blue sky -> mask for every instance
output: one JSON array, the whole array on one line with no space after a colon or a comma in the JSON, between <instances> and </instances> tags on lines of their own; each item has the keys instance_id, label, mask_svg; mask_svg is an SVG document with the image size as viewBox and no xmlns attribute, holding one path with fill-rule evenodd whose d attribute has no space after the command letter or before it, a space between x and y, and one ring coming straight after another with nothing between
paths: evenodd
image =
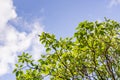
<instances>
[{"instance_id":1,"label":"blue sky","mask_svg":"<svg viewBox=\"0 0 120 80\"><path fill-rule=\"evenodd\" d=\"M119 9L120 6L114 3L113 6L110 6L110 0L78 0L72 1L74 0L35 0L37 1L29 0L23 0L17 1L19 0L14 0L14 5L17 7L16 12L17 12L19 16L24 16L24 19L29 19L39 17L39 18L43 18L42 23L43 24L46 26L45 29L45 30L51 32L49 33L54 33L58 35L59 36L65 36L72 35L74 32L75 28L78 24L80 22L86 20L94 21L99 19L102 20L106 17L117 20L119 20L118 18L120 10ZM60 35L59 32L62 32Z\"/></svg>"},{"instance_id":2,"label":"blue sky","mask_svg":"<svg viewBox=\"0 0 120 80\"><path fill-rule=\"evenodd\" d=\"M116 21L120 21L120 0L0 0L0 23L0 72L0 80L15 80L15 76L10 72L13 70L17 57L21 52L25 51L31 53L36 60L38 59L40 54L44 52L44 47L39 43L37 35L44 31L47 32L55 34L57 38L61 37L65 37L72 36L75 31L75 29L79 23L80 22L85 20L94 21L98 20L99 21L103 21L105 17L116 20Z\"/></svg>"}]
</instances>

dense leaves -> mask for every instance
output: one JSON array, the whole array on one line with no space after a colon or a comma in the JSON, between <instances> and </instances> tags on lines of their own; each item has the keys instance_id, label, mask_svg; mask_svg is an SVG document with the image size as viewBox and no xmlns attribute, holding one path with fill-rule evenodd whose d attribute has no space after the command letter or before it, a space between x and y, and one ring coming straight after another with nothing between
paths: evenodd
<instances>
[{"instance_id":1,"label":"dense leaves","mask_svg":"<svg viewBox=\"0 0 120 80\"><path fill-rule=\"evenodd\" d=\"M49 76L49 79L54 80L116 80L120 79L120 25L118 22L111 20L107 20L107 19L103 22L91 22L85 21L80 23L76 29L76 31L73 36L73 37L62 39L64 38L60 38L58 41L55 37L55 35L43 32L39 37L40 37L40 42L45 45L46 50L46 54L40 56L43 57L39 59L38 62L34 62L34 60L32 60L32 55L31 57L28 53L24 53L20 56L18 56L18 62L16 65L16 67L13 72L16 74L16 79L19 80L41 80L45 78L47 76Z\"/></svg>"}]
</instances>

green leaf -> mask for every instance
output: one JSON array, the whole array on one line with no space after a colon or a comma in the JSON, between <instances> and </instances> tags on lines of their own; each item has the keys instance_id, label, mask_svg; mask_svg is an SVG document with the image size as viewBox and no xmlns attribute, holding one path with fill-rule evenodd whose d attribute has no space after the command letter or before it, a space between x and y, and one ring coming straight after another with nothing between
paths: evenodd
<instances>
[{"instance_id":1,"label":"green leaf","mask_svg":"<svg viewBox=\"0 0 120 80\"><path fill-rule=\"evenodd\" d=\"M19 75L19 71L16 72L16 77L20 76Z\"/></svg>"},{"instance_id":2,"label":"green leaf","mask_svg":"<svg viewBox=\"0 0 120 80\"><path fill-rule=\"evenodd\" d=\"M51 48L47 48L46 51L46 52L50 52L51 50Z\"/></svg>"},{"instance_id":3,"label":"green leaf","mask_svg":"<svg viewBox=\"0 0 120 80\"><path fill-rule=\"evenodd\" d=\"M14 69L13 72L14 73L18 70L16 69Z\"/></svg>"},{"instance_id":4,"label":"green leaf","mask_svg":"<svg viewBox=\"0 0 120 80\"><path fill-rule=\"evenodd\" d=\"M18 67L18 64L15 64L16 67Z\"/></svg>"}]
</instances>

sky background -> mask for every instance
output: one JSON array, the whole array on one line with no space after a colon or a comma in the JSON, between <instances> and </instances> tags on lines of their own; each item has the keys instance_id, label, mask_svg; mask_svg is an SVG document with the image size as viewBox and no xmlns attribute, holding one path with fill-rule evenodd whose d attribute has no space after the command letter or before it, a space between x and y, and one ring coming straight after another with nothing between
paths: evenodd
<instances>
[{"instance_id":1,"label":"sky background","mask_svg":"<svg viewBox=\"0 0 120 80\"><path fill-rule=\"evenodd\" d=\"M55 34L57 38L61 37L65 37L72 36L75 31L75 29L79 23L85 20L94 21L98 20L99 21L103 21L105 16L106 17L117 21L120 21L120 0L0 0L0 80L15 80L15 75L11 73L14 68L14 65L16 62L18 54L19 56L23 51L28 52L34 56L32 57L36 60L39 58L41 53L44 53L44 46L39 43L39 39L37 35L44 31L47 32Z\"/></svg>"}]
</instances>

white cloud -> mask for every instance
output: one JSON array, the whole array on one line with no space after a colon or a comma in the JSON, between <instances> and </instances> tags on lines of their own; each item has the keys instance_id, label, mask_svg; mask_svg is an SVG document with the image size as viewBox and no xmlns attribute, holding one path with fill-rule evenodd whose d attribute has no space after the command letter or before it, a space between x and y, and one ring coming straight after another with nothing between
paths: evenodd
<instances>
[{"instance_id":1,"label":"white cloud","mask_svg":"<svg viewBox=\"0 0 120 80\"><path fill-rule=\"evenodd\" d=\"M43 47L40 43L39 45L39 41L38 34L40 34L43 30L43 25L40 24L39 21L35 20L30 24L26 21L24 22L20 22L23 21L25 20L23 19L20 21L21 20L17 20L18 19L17 14L15 11L15 7L13 5L13 1L11 0L0 0L0 76L4 75L5 74L10 72L8 71L12 71L11 70L10 66L14 67L15 61L16 61L17 53L20 53L27 50L29 52L34 53L36 54L33 54L34 59L37 59L42 51L43 51ZM13 26L9 24L8 23L9 20L14 20L12 19L16 20L16 24L17 23L25 23L20 25L24 26L22 28L24 29L25 26L29 26L30 32L28 33L25 31L24 30L20 32L19 30L18 30ZM27 25L24 25L25 24Z\"/></svg>"},{"instance_id":2,"label":"white cloud","mask_svg":"<svg viewBox=\"0 0 120 80\"><path fill-rule=\"evenodd\" d=\"M110 5L109 3L109 7L116 6L120 4L120 0L111 0Z\"/></svg>"},{"instance_id":3,"label":"white cloud","mask_svg":"<svg viewBox=\"0 0 120 80\"><path fill-rule=\"evenodd\" d=\"M15 18L17 15L15 11L15 6L14 8L12 0L0 0L0 29L2 29L4 27L8 20Z\"/></svg>"}]
</instances>

